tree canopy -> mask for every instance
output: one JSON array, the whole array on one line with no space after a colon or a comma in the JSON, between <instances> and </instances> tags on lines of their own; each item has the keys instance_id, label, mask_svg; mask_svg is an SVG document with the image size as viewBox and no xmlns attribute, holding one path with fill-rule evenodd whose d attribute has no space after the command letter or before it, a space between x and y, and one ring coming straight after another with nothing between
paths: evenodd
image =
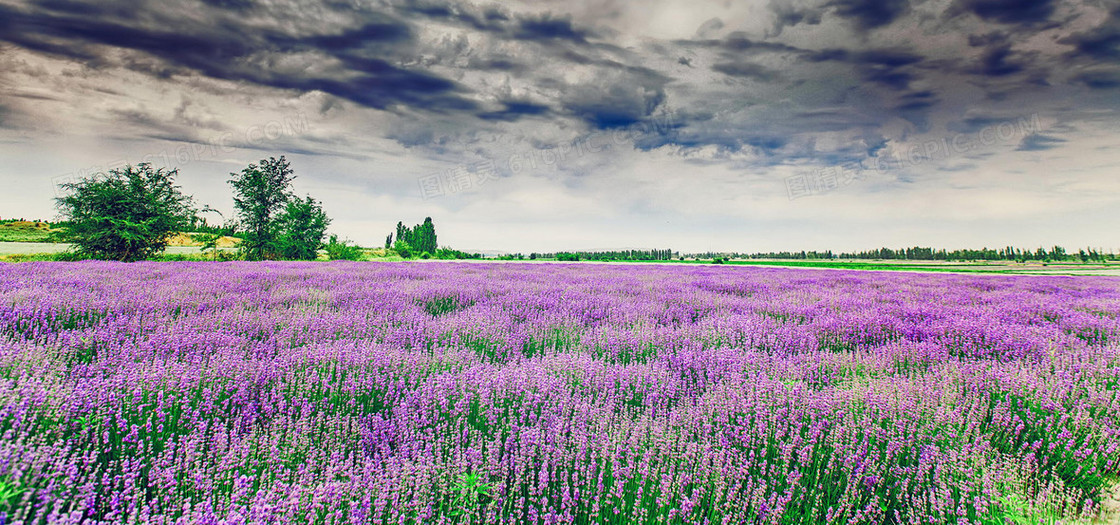
<instances>
[{"instance_id":1,"label":"tree canopy","mask_svg":"<svg viewBox=\"0 0 1120 525\"><path fill-rule=\"evenodd\" d=\"M398 221L396 228L396 242L391 242L394 236L390 235L387 239L387 246L391 244L399 253L401 248L418 255L424 253L435 255L438 247L434 224L431 217L426 217L423 223L409 227ZM405 258L409 256L402 254Z\"/></svg>"},{"instance_id":2,"label":"tree canopy","mask_svg":"<svg viewBox=\"0 0 1120 525\"><path fill-rule=\"evenodd\" d=\"M331 222L322 209L321 204L311 197L307 196L303 199L292 199L288 201L284 212L279 218L277 228L278 233L274 242L274 251L280 258L295 260L313 260L317 258L317 250L324 246L323 240L327 227Z\"/></svg>"},{"instance_id":3,"label":"tree canopy","mask_svg":"<svg viewBox=\"0 0 1120 525\"><path fill-rule=\"evenodd\" d=\"M286 158L282 156L278 159L272 158L261 160L259 164L250 164L239 173L232 173L229 181L234 191L234 203L244 236L242 246L247 258L258 260L279 258L277 238L280 234L278 217L287 210L289 202L293 197L290 186L295 177L294 172Z\"/></svg>"},{"instance_id":4,"label":"tree canopy","mask_svg":"<svg viewBox=\"0 0 1120 525\"><path fill-rule=\"evenodd\" d=\"M62 185L70 193L55 200L63 219L69 222L62 235L63 239L74 244L80 253L91 257L131 262L147 258L163 251L171 237L189 225L194 215L191 198L183 194L174 182L179 170L154 169L149 163L142 163Z\"/></svg>"}]
</instances>

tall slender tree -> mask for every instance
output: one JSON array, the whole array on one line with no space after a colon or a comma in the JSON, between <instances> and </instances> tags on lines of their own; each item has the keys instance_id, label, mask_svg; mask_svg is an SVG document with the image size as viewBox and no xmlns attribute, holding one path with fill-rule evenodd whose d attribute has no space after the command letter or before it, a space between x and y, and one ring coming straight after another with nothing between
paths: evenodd
<instances>
[{"instance_id":1,"label":"tall slender tree","mask_svg":"<svg viewBox=\"0 0 1120 525\"><path fill-rule=\"evenodd\" d=\"M431 254L436 252L437 246L434 224L431 217L426 217L423 223L416 226L415 242L412 245L420 252L427 252Z\"/></svg>"},{"instance_id":2,"label":"tall slender tree","mask_svg":"<svg viewBox=\"0 0 1120 525\"><path fill-rule=\"evenodd\" d=\"M251 164L239 173L232 173L229 182L234 188L234 202L244 235L242 246L247 258L257 260L278 258L280 254L276 252L275 242L279 233L277 219L287 206L292 197L290 186L295 177L289 162L282 155L279 159L273 158L261 160L259 165Z\"/></svg>"}]
</instances>

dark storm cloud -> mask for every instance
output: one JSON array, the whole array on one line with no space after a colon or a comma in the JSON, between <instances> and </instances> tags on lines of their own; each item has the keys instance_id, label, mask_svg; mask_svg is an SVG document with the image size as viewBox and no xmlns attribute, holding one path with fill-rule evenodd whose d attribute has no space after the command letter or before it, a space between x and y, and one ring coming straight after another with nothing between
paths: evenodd
<instances>
[{"instance_id":1,"label":"dark storm cloud","mask_svg":"<svg viewBox=\"0 0 1120 525\"><path fill-rule=\"evenodd\" d=\"M806 59L812 62L834 61L845 62L861 66L896 68L915 64L923 60L923 57L908 50L898 49L874 49L854 51L846 49L834 48L828 48L817 51L806 53Z\"/></svg>"},{"instance_id":2,"label":"dark storm cloud","mask_svg":"<svg viewBox=\"0 0 1120 525\"><path fill-rule=\"evenodd\" d=\"M809 8L799 8L794 6L789 2L785 0L772 0L768 6L773 15L774 20L772 28L769 33L769 36L780 36L783 30L787 27L797 26L801 24L812 25L817 25L821 23L822 11L817 9Z\"/></svg>"},{"instance_id":3,"label":"dark storm cloud","mask_svg":"<svg viewBox=\"0 0 1120 525\"><path fill-rule=\"evenodd\" d=\"M404 15L412 16L416 15L438 21L458 24L478 30L499 32L505 30L504 22L510 19L508 15L496 9L480 10L468 5L464 6L447 3L415 2L409 2L404 5L396 6L397 10Z\"/></svg>"},{"instance_id":4,"label":"dark storm cloud","mask_svg":"<svg viewBox=\"0 0 1120 525\"><path fill-rule=\"evenodd\" d=\"M966 129L985 125L985 116L938 114L964 93L988 97L975 106L1010 100L1028 89L1042 92L1050 81L1102 90L1120 87L1120 74L1109 67L1088 67L1086 62L1120 60L1120 7L1112 10L1111 17L1076 34L1062 33L1049 41L1071 46L1024 50L1023 43L1054 21L1056 1L951 0L939 5L898 0L773 0L750 13L770 14L772 18L745 25L732 8L692 19L671 37L654 38L647 19L578 6L563 14L529 6L507 7L440 0L304 3L292 0L164 0L160 4L45 0L36 3L0 4L0 41L74 60L100 71L121 67L159 79L199 76L300 93L321 92L332 96L316 102L324 108L358 106L391 110L416 122L381 134L408 146L441 142L440 134L462 134L479 127L532 134L534 128L577 133L643 125L670 107L679 114L672 133L652 132L637 139L640 150L668 145L757 154L767 162L855 159L873 155L888 140L928 131L932 121ZM178 122L161 129L158 115L116 115L164 137L190 136ZM1072 78L1055 73L1066 51L1080 64ZM888 125L904 124L907 132L884 132Z\"/></svg>"},{"instance_id":5,"label":"dark storm cloud","mask_svg":"<svg viewBox=\"0 0 1120 525\"><path fill-rule=\"evenodd\" d=\"M14 129L14 124L12 121L12 110L6 105L0 102L0 129Z\"/></svg>"},{"instance_id":6,"label":"dark storm cloud","mask_svg":"<svg viewBox=\"0 0 1120 525\"><path fill-rule=\"evenodd\" d=\"M1092 30L1072 35L1060 40L1060 43L1075 46L1074 56L1094 60L1120 61L1120 5L1113 8L1108 17L1098 26Z\"/></svg>"},{"instance_id":7,"label":"dark storm cloud","mask_svg":"<svg viewBox=\"0 0 1120 525\"><path fill-rule=\"evenodd\" d=\"M917 92L907 93L901 97L901 104L896 108L902 111L918 111L928 109L934 106L938 101L936 94L934 92L926 90Z\"/></svg>"},{"instance_id":8,"label":"dark storm cloud","mask_svg":"<svg viewBox=\"0 0 1120 525\"><path fill-rule=\"evenodd\" d=\"M1110 70L1106 71L1093 71L1085 72L1075 76L1073 80L1093 89L1103 90L1107 90L1120 88L1120 70Z\"/></svg>"},{"instance_id":9,"label":"dark storm cloud","mask_svg":"<svg viewBox=\"0 0 1120 525\"><path fill-rule=\"evenodd\" d=\"M1012 61L1010 59L1012 53L1010 44L1003 44L988 48L983 55L980 61L980 66L976 71L981 74L988 76L1003 76L1017 73L1023 70L1023 65Z\"/></svg>"},{"instance_id":10,"label":"dark storm cloud","mask_svg":"<svg viewBox=\"0 0 1120 525\"><path fill-rule=\"evenodd\" d=\"M554 18L548 15L537 18L526 18L519 20L517 30L514 34L515 38L526 40L567 40L579 43L585 43L591 34L587 31L575 28L569 18Z\"/></svg>"},{"instance_id":11,"label":"dark storm cloud","mask_svg":"<svg viewBox=\"0 0 1120 525\"><path fill-rule=\"evenodd\" d=\"M377 13L353 12L354 16L368 18L364 24L334 33L297 36L272 30L243 27L229 20L216 17L207 24L191 25L185 22L177 24L174 31L160 27L147 27L134 12L129 19L90 19L76 3L55 1L51 10L20 10L0 5L0 38L21 46L94 64L107 60L101 56L105 47L125 49L143 53L162 60L164 75L193 72L217 79L252 82L263 86L307 92L317 90L369 107L383 109L398 104L420 106L433 110L468 110L475 107L475 103L463 96L464 89L452 81L430 73L403 68L379 57L387 46L401 45L411 40L411 31L405 23ZM278 60L300 53L317 53L340 62L344 69L333 73L326 72L288 71L277 65Z\"/></svg>"},{"instance_id":12,"label":"dark storm cloud","mask_svg":"<svg viewBox=\"0 0 1120 525\"><path fill-rule=\"evenodd\" d=\"M712 66L712 69L723 74L734 77L745 78L765 82L772 82L780 77L778 72L762 65L751 63L720 63Z\"/></svg>"},{"instance_id":13,"label":"dark storm cloud","mask_svg":"<svg viewBox=\"0 0 1120 525\"><path fill-rule=\"evenodd\" d=\"M550 108L544 105L528 102L509 101L503 103L504 110L480 113L479 117L487 120L510 121L515 121L527 116L540 116L548 114Z\"/></svg>"},{"instance_id":14,"label":"dark storm cloud","mask_svg":"<svg viewBox=\"0 0 1120 525\"><path fill-rule=\"evenodd\" d=\"M1047 22L1054 12L1056 2L1052 0L957 0L950 14L970 13L977 16L986 21L1008 24L1037 24Z\"/></svg>"},{"instance_id":15,"label":"dark storm cloud","mask_svg":"<svg viewBox=\"0 0 1120 525\"><path fill-rule=\"evenodd\" d=\"M251 0L200 0L204 3L213 7L238 11L244 11L253 7L255 3Z\"/></svg>"},{"instance_id":16,"label":"dark storm cloud","mask_svg":"<svg viewBox=\"0 0 1120 525\"><path fill-rule=\"evenodd\" d=\"M1042 151L1055 148L1068 141L1064 139L1041 134L1032 134L1023 138L1016 151Z\"/></svg>"},{"instance_id":17,"label":"dark storm cloud","mask_svg":"<svg viewBox=\"0 0 1120 525\"><path fill-rule=\"evenodd\" d=\"M660 108L666 99L666 87L673 79L650 68L626 65L611 60L606 59L593 61L596 73L594 78L578 83L572 83L554 78L542 84L561 93L554 103L553 111L558 114L574 117L593 129L611 129L629 126L644 122Z\"/></svg>"},{"instance_id":18,"label":"dark storm cloud","mask_svg":"<svg viewBox=\"0 0 1120 525\"><path fill-rule=\"evenodd\" d=\"M688 47L708 48L735 54L739 56L746 54L769 53L801 53L805 50L778 42L769 42L752 38L741 32L734 32L722 39L707 39L677 40L676 44Z\"/></svg>"},{"instance_id":19,"label":"dark storm cloud","mask_svg":"<svg viewBox=\"0 0 1120 525\"><path fill-rule=\"evenodd\" d=\"M642 122L664 101L662 93L649 93L617 85L608 87L606 92L591 88L579 88L565 105L569 112L599 129L611 129L629 126Z\"/></svg>"},{"instance_id":20,"label":"dark storm cloud","mask_svg":"<svg viewBox=\"0 0 1120 525\"><path fill-rule=\"evenodd\" d=\"M1013 41L1007 33L994 31L983 35L976 34L968 36L968 44L972 47L984 49L976 62L965 68L966 72L988 77L1001 77L1018 73L1027 69L1030 65L1027 56L1018 56L1013 50Z\"/></svg>"},{"instance_id":21,"label":"dark storm cloud","mask_svg":"<svg viewBox=\"0 0 1120 525\"><path fill-rule=\"evenodd\" d=\"M845 49L825 49L805 54L805 58L811 62L839 62L853 65L861 74L865 80L899 91L907 91L915 77L915 73L906 69L921 62L923 57L908 50L896 49L874 49L858 51L853 51Z\"/></svg>"},{"instance_id":22,"label":"dark storm cloud","mask_svg":"<svg viewBox=\"0 0 1120 525\"><path fill-rule=\"evenodd\" d=\"M946 126L949 131L957 133L970 134L974 134L986 128L993 129L1001 124L1011 123L1024 122L1027 117L1026 115L999 115L986 114L982 115L971 115L964 118L957 119L950 123Z\"/></svg>"},{"instance_id":23,"label":"dark storm cloud","mask_svg":"<svg viewBox=\"0 0 1120 525\"><path fill-rule=\"evenodd\" d=\"M835 8L836 14L852 21L859 30L870 30L888 25L909 11L909 0L835 0L827 5Z\"/></svg>"}]
</instances>

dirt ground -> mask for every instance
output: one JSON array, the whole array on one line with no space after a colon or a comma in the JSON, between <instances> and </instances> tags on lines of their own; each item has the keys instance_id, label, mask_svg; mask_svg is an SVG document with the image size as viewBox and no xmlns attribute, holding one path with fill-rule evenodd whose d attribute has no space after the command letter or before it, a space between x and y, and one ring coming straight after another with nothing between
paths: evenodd
<instances>
[{"instance_id":1,"label":"dirt ground","mask_svg":"<svg viewBox=\"0 0 1120 525\"><path fill-rule=\"evenodd\" d=\"M173 237L169 241L168 246L180 246L184 247L189 246L201 246L201 243L196 241L189 235L184 233L180 233ZM222 248L230 248L235 247L240 240L226 235L218 239L217 247Z\"/></svg>"}]
</instances>

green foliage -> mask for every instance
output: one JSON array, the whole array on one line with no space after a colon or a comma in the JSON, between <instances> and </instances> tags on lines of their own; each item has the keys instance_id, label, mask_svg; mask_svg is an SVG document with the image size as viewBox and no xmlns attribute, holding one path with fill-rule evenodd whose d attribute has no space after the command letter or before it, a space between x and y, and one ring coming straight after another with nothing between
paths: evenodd
<instances>
[{"instance_id":1,"label":"green foliage","mask_svg":"<svg viewBox=\"0 0 1120 525\"><path fill-rule=\"evenodd\" d=\"M224 236L241 236L238 232L236 223L229 221L225 221L224 216L221 212L208 206L203 206L191 219L191 223L188 227L188 231L196 233L214 234L219 237ZM224 220L222 225L211 225L206 218L200 216L204 213L214 213Z\"/></svg>"},{"instance_id":2,"label":"green foliage","mask_svg":"<svg viewBox=\"0 0 1120 525\"><path fill-rule=\"evenodd\" d=\"M569 260L628 261L667 261L673 259L673 251L669 249L660 249L642 250L631 249L627 250L566 252L555 253L530 253L529 260L544 259ZM519 261L524 257L518 257Z\"/></svg>"},{"instance_id":3,"label":"green foliage","mask_svg":"<svg viewBox=\"0 0 1120 525\"><path fill-rule=\"evenodd\" d=\"M426 217L423 223L410 227L405 226L402 221L397 223L395 234L397 242L392 244L395 250L398 242L405 242L413 250L418 253L426 252L432 254L437 253L437 246L436 235L432 218ZM387 245L394 238L391 233L386 239Z\"/></svg>"},{"instance_id":4,"label":"green foliage","mask_svg":"<svg viewBox=\"0 0 1120 525\"><path fill-rule=\"evenodd\" d=\"M19 242L42 243L53 242L57 240L59 232L51 229L50 224L42 221L4 221L0 223L0 242Z\"/></svg>"},{"instance_id":5,"label":"green foliage","mask_svg":"<svg viewBox=\"0 0 1120 525\"><path fill-rule=\"evenodd\" d=\"M6 477L0 480L0 509L11 511L13 509L15 501L26 489L21 487L18 481L10 477Z\"/></svg>"},{"instance_id":6,"label":"green foliage","mask_svg":"<svg viewBox=\"0 0 1120 525\"><path fill-rule=\"evenodd\" d=\"M199 233L192 236L193 240L202 244L200 250L203 255L208 255L216 259L220 256L221 252L218 248L218 241L224 236L220 233L214 232L216 233Z\"/></svg>"},{"instance_id":7,"label":"green foliage","mask_svg":"<svg viewBox=\"0 0 1120 525\"><path fill-rule=\"evenodd\" d=\"M329 260L345 260L356 261L361 260L363 253L361 248L345 240L340 241L337 235L331 235L328 242L325 246Z\"/></svg>"},{"instance_id":8,"label":"green foliage","mask_svg":"<svg viewBox=\"0 0 1120 525\"><path fill-rule=\"evenodd\" d=\"M289 162L282 155L279 159L273 158L261 160L259 165L251 164L239 173L232 173L229 182L234 190L234 202L241 225L245 232L242 247L248 259L253 260L274 259L279 257L276 240L279 235L278 218L287 209L292 198L290 186L295 176Z\"/></svg>"},{"instance_id":9,"label":"green foliage","mask_svg":"<svg viewBox=\"0 0 1120 525\"><path fill-rule=\"evenodd\" d=\"M461 474L452 488L453 496L451 501L446 510L449 516L456 518L473 513L477 508L490 500L493 487L493 483L484 483L481 476L477 473Z\"/></svg>"},{"instance_id":10,"label":"green foliage","mask_svg":"<svg viewBox=\"0 0 1120 525\"><path fill-rule=\"evenodd\" d=\"M469 253L449 248L438 248L434 254L434 258L447 260L456 259L480 259L482 258L481 254L475 253Z\"/></svg>"},{"instance_id":11,"label":"green foliage","mask_svg":"<svg viewBox=\"0 0 1120 525\"><path fill-rule=\"evenodd\" d=\"M323 247L323 238L330 220L323 211L321 204L309 196L300 199L293 196L290 187L295 176L289 162L283 156L259 161L259 165L251 164L239 173L232 173L229 182L233 187L235 207L244 232L241 247L246 259L255 260L288 259L301 260L313 260L317 258L317 250Z\"/></svg>"},{"instance_id":12,"label":"green foliage","mask_svg":"<svg viewBox=\"0 0 1120 525\"><path fill-rule=\"evenodd\" d=\"M322 209L321 204L309 196L302 199L293 199L288 201L285 211L277 220L277 233L270 250L281 258L291 260L313 260L317 258L317 250L323 247L323 238L330 221Z\"/></svg>"},{"instance_id":13,"label":"green foliage","mask_svg":"<svg viewBox=\"0 0 1120 525\"><path fill-rule=\"evenodd\" d=\"M411 258L413 253L413 248L407 241L401 240L398 236L398 240L394 244L392 249L397 252L397 254L406 259Z\"/></svg>"},{"instance_id":14,"label":"green foliage","mask_svg":"<svg viewBox=\"0 0 1120 525\"><path fill-rule=\"evenodd\" d=\"M190 197L183 195L174 182L179 170L153 169L149 163L142 163L137 166L130 166L62 185L70 194L56 199L61 215L70 222L61 237L66 241L74 243L78 251L93 258L110 259L129 262L144 259L163 251L170 237L188 225L193 213Z\"/></svg>"},{"instance_id":15,"label":"green foliage","mask_svg":"<svg viewBox=\"0 0 1120 525\"><path fill-rule=\"evenodd\" d=\"M470 306L474 302L462 300L456 296L446 296L444 297L438 297L421 302L422 306L429 315L437 316L453 312Z\"/></svg>"},{"instance_id":16,"label":"green foliage","mask_svg":"<svg viewBox=\"0 0 1120 525\"><path fill-rule=\"evenodd\" d=\"M1006 246L998 249L984 247L980 249L957 249L951 250L914 246L915 247L892 249L887 247L857 252L847 252L835 254L830 250L820 252L812 251L791 252L787 251L773 252L739 253L729 254L735 258L792 260L835 259L847 259L937 261L1014 261L1022 263L1030 261L1048 262L1077 261L1084 263L1094 261L1102 263L1116 259L1116 255L1091 247L1080 250L1076 253L1067 253L1066 249L1060 246L1054 246L1047 250L1040 247L1034 250ZM710 258L714 256L727 254L702 253L691 255L696 258Z\"/></svg>"}]
</instances>

